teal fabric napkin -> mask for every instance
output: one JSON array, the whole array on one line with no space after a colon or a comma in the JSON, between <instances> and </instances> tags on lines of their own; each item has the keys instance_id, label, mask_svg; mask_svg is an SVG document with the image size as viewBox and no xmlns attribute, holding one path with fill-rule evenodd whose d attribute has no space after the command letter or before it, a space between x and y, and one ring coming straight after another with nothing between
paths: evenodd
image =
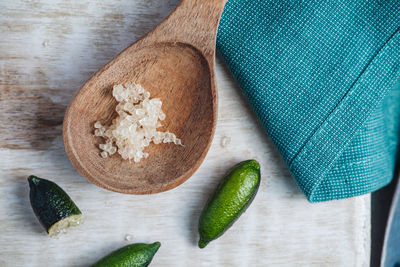
<instances>
[{"instance_id":1,"label":"teal fabric napkin","mask_svg":"<svg viewBox=\"0 0 400 267\"><path fill-rule=\"evenodd\" d=\"M323 201L350 197L367 193L378 189L390 182L393 176L399 133L400 93L400 1L342 0L327 1L251 0L229 0L221 18L217 41L217 48L240 85L265 129L284 159L297 183L311 202Z\"/></svg>"}]
</instances>

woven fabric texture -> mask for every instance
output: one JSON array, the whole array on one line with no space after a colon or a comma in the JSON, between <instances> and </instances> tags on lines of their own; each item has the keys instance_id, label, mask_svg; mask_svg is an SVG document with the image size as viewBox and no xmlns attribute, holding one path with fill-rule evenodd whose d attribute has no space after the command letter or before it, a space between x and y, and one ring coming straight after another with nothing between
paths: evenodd
<instances>
[{"instance_id":1,"label":"woven fabric texture","mask_svg":"<svg viewBox=\"0 0 400 267\"><path fill-rule=\"evenodd\" d=\"M400 91L400 1L342 0L329 1L247 0L229 0L222 15L217 38L217 48L240 85L262 124L287 164L294 178L309 200L315 202L345 198L363 194L376 190L390 182L393 176L399 135Z\"/></svg>"}]
</instances>

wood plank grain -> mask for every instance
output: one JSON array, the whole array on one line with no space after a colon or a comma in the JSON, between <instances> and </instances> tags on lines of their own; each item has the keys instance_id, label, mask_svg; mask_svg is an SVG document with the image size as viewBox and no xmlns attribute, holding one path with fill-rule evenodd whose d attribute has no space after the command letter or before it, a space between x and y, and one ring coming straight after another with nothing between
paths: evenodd
<instances>
[{"instance_id":1,"label":"wood plank grain","mask_svg":"<svg viewBox=\"0 0 400 267\"><path fill-rule=\"evenodd\" d=\"M124 240L126 233L133 236L132 242L161 241L162 247L154 259L153 266L369 266L369 196L316 204L309 204L298 188L241 94L233 79L223 65L217 60L217 79L219 98L219 114L214 141L204 162L192 178L175 190L151 196L131 196L109 192L89 183L73 169L64 151L61 136L61 121L65 108L75 92L89 76L131 43L157 24L174 8L178 1L130 0L78 1L44 0L18 1L6 0L0 2L0 120L4 126L0 128L0 266L88 266L108 252L128 243ZM258 195L249 209L225 235L202 251L196 247L198 217L206 199L226 170L235 162L255 157L262 165L262 182ZM31 174L54 180L68 192L86 216L85 223L57 239L49 239L41 228L30 208L26 177ZM230 144L223 148L220 143L225 136L231 139Z\"/></svg>"},{"instance_id":2,"label":"wood plank grain","mask_svg":"<svg viewBox=\"0 0 400 267\"><path fill-rule=\"evenodd\" d=\"M131 43L160 22L176 5L178 1L139 1L131 4L127 2L113 3L112 1L95 3L56 1L1 1L0 6L0 30L2 34L0 45L0 123L13 122L6 128L0 127L0 148L22 148L48 149L53 139L60 135L63 115L66 108L76 90L96 71Z\"/></svg>"}]
</instances>

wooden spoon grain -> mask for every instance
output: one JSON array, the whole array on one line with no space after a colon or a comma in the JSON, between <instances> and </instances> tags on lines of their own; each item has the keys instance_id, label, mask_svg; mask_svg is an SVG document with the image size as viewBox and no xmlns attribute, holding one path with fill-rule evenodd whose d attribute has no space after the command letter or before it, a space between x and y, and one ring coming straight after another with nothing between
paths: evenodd
<instances>
[{"instance_id":1,"label":"wooden spoon grain","mask_svg":"<svg viewBox=\"0 0 400 267\"><path fill-rule=\"evenodd\" d=\"M149 194L169 190L183 183L198 169L210 146L214 134L217 117L217 98L215 76L215 53L216 35L220 17L226 0L183 0L173 12L153 30L126 49L92 76L79 90L67 109L63 127L63 137L66 152L75 168L92 183L116 192L132 194ZM94 123L98 120L108 126L116 115L114 111L117 103L112 96L112 85L124 83L129 81L140 84L150 92L152 97L159 97L163 103L163 111L168 115L161 130L173 132L182 140L184 146L168 144L156 145L152 144L145 150L151 155L137 164L123 159L117 154L105 159L101 158L98 146L103 140L94 136Z\"/></svg>"}]
</instances>

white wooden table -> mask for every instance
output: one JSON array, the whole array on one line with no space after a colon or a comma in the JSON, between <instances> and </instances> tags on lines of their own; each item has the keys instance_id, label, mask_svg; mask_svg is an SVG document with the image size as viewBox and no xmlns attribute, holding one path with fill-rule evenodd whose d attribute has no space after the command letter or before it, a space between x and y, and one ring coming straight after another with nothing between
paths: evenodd
<instances>
[{"instance_id":1,"label":"white wooden table","mask_svg":"<svg viewBox=\"0 0 400 267\"><path fill-rule=\"evenodd\" d=\"M148 242L159 241L163 244L153 262L153 266L369 266L370 199L368 195L351 199L310 205L301 193L244 99L230 74L218 59L217 76L219 99L219 117L214 141L204 163L191 179L178 188L164 193L148 196L125 195L109 192L89 183L73 169L63 149L61 130L63 114L74 93L89 76L123 49L154 26L174 8L179 0L104 0L100 1L78 0L2 0L0 4L0 123L0 266L87 266L111 251L127 244L125 237L129 233L133 238L131 242ZM226 170L236 162L254 157L262 164L262 182L260 190L251 207L226 234L203 250L197 248L197 219L206 199ZM77 203L86 217L85 223L56 239L49 238L39 224L30 207L26 177L31 174L53 180L65 189ZM221 147L221 139L226 136L232 140L226 147Z\"/></svg>"}]
</instances>

